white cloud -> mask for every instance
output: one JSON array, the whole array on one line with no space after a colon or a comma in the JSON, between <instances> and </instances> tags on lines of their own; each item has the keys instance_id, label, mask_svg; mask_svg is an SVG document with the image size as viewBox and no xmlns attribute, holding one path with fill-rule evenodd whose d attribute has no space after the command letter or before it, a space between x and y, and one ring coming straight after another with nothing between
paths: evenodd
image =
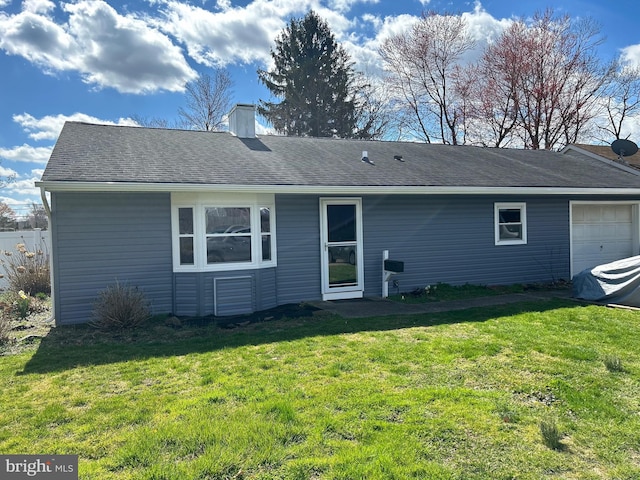
<instances>
[{"instance_id":1,"label":"white cloud","mask_svg":"<svg viewBox=\"0 0 640 480\"><path fill-rule=\"evenodd\" d=\"M18 162L36 163L41 164L46 164L50 156L53 147L34 147L30 145L24 144L23 145L10 148L0 148L0 159Z\"/></svg>"},{"instance_id":2,"label":"white cloud","mask_svg":"<svg viewBox=\"0 0 640 480\"><path fill-rule=\"evenodd\" d=\"M144 93L160 90L183 91L184 83L197 77L195 71L188 65L180 48L172 43L170 38L133 15L121 15L104 1L81 0L72 4L63 4L62 9L68 16L68 20L60 25L49 15L54 4L46 0L28 0L23 3L23 10L15 16L0 12L0 48L13 55L19 55L39 66L47 73L59 71L78 71L85 81L98 87L111 87L126 93Z\"/></svg>"},{"instance_id":3,"label":"white cloud","mask_svg":"<svg viewBox=\"0 0 640 480\"><path fill-rule=\"evenodd\" d=\"M13 181L8 182L2 189L3 193L5 192L10 194L23 196L28 195L35 196L36 198L40 196L40 189L35 186L35 182L40 180L40 177L32 177L28 178L17 179ZM38 203L42 203L39 200Z\"/></svg>"},{"instance_id":4,"label":"white cloud","mask_svg":"<svg viewBox=\"0 0 640 480\"><path fill-rule=\"evenodd\" d=\"M45 71L64 70L69 70L74 68L68 54L74 50L73 40L64 30L49 18L29 11L24 11L19 14L12 16L0 13L0 47L9 54L22 56L33 63L41 66Z\"/></svg>"},{"instance_id":5,"label":"white cloud","mask_svg":"<svg viewBox=\"0 0 640 480\"><path fill-rule=\"evenodd\" d=\"M56 8L53 1L49 0L23 0L22 7L23 11L34 13L47 13Z\"/></svg>"},{"instance_id":6,"label":"white cloud","mask_svg":"<svg viewBox=\"0 0 640 480\"><path fill-rule=\"evenodd\" d=\"M54 140L58 137L63 126L66 121L72 121L101 124L137 126L136 122L129 118L121 118L116 121L105 120L89 115L82 113L75 113L71 115L50 115L39 118L37 118L27 113L12 116L13 120L22 127L31 139L39 141L44 140ZM15 162L46 164L51 154L52 146L35 147L27 144L7 148L0 148L0 159Z\"/></svg>"},{"instance_id":7,"label":"white cloud","mask_svg":"<svg viewBox=\"0 0 640 480\"><path fill-rule=\"evenodd\" d=\"M167 0L160 9L163 18L147 18L150 24L173 36L185 45L189 56L198 62L207 66L257 62L265 64L270 60L269 52L275 38L286 25L286 19L293 15L302 15L315 6L315 2L308 0L303 1L295 0L256 0L243 7L231 7L228 2L217 2L222 11L213 12L200 7L175 0Z\"/></svg>"},{"instance_id":8,"label":"white cloud","mask_svg":"<svg viewBox=\"0 0 640 480\"><path fill-rule=\"evenodd\" d=\"M129 118L121 118L116 121L105 120L89 115L82 113L75 113L71 115L64 115L62 114L45 116L40 118L36 118L28 113L18 114L13 116L13 120L21 126L25 132L27 132L29 137L35 140L54 140L58 137L63 126L66 121L71 121L111 125L118 125L137 126L136 122Z\"/></svg>"},{"instance_id":9,"label":"white cloud","mask_svg":"<svg viewBox=\"0 0 640 480\"><path fill-rule=\"evenodd\" d=\"M360 3L369 4L376 4L380 3L379 0L331 0L327 3L330 10L341 12L346 12L350 11L353 5Z\"/></svg>"},{"instance_id":10,"label":"white cloud","mask_svg":"<svg viewBox=\"0 0 640 480\"><path fill-rule=\"evenodd\" d=\"M18 172L13 169L0 166L0 177L6 178L9 177L13 178L19 176Z\"/></svg>"},{"instance_id":11,"label":"white cloud","mask_svg":"<svg viewBox=\"0 0 640 480\"><path fill-rule=\"evenodd\" d=\"M480 3L477 1L472 12L464 12L462 15L467 27L467 31L476 43L475 48L470 52L465 55L464 61L471 62L478 60L486 46L495 41L513 22L511 19L497 19L485 11Z\"/></svg>"},{"instance_id":12,"label":"white cloud","mask_svg":"<svg viewBox=\"0 0 640 480\"><path fill-rule=\"evenodd\" d=\"M420 16L405 14L395 16L383 17L370 14L366 14L361 17L362 22L371 25L375 34L370 38L360 38L354 37L354 41L348 40L343 44L356 63L356 68L377 75L382 75L382 61L378 55L379 49L386 39L407 31L419 20ZM496 39L511 23L511 19L496 19L485 11L480 3L476 1L473 11L461 13L466 24L468 32L477 44L474 49L466 54L462 60L465 63L477 60L485 46Z\"/></svg>"},{"instance_id":13,"label":"white cloud","mask_svg":"<svg viewBox=\"0 0 640 480\"><path fill-rule=\"evenodd\" d=\"M172 91L181 91L185 82L195 78L196 74L188 65L180 49L172 43L170 39L155 29L151 28L144 22L129 16L122 16L106 3L85 1L74 4L66 4L64 8L70 14L69 29L74 38L78 40L81 49L80 60L88 81L100 85L113 86L122 92L137 93L162 89Z\"/></svg>"},{"instance_id":14,"label":"white cloud","mask_svg":"<svg viewBox=\"0 0 640 480\"><path fill-rule=\"evenodd\" d=\"M33 169L22 174L19 174L13 170L0 167L0 175L3 179L10 178L11 180L5 183L0 191L4 195L0 197L0 201L12 206L16 212L25 214L28 212L31 203L42 204L40 188L36 187L35 183L40 180L45 169L37 168Z\"/></svg>"},{"instance_id":15,"label":"white cloud","mask_svg":"<svg viewBox=\"0 0 640 480\"><path fill-rule=\"evenodd\" d=\"M626 47L621 50L621 59L627 66L632 67L640 67L640 43L635 45L631 45Z\"/></svg>"},{"instance_id":16,"label":"white cloud","mask_svg":"<svg viewBox=\"0 0 640 480\"><path fill-rule=\"evenodd\" d=\"M368 44L377 48L388 38L407 31L421 18L418 16L407 14L403 14L396 16L381 17L370 15L363 16L363 21L370 23L375 30L375 36L367 41Z\"/></svg>"},{"instance_id":17,"label":"white cloud","mask_svg":"<svg viewBox=\"0 0 640 480\"><path fill-rule=\"evenodd\" d=\"M112 87L122 92L143 93L160 90L181 91L185 82L195 79L196 73L187 63L179 43L190 58L205 66L221 66L256 63L269 67L272 61L270 52L275 40L292 17L300 18L311 9L315 10L329 25L337 40L341 42L356 63L356 69L381 74L382 68L377 52L383 40L408 28L420 17L406 14L386 17L366 13L359 17L349 15L356 4L377 4L380 0L254 0L240 7L229 0L206 2L187 2L183 0L147 0L152 8L145 13L141 10L124 14L117 11L103 0L81 0L61 4L61 13L67 17L62 21L52 15L56 5L50 0L24 0L21 13L13 15L0 12L0 48L13 55L19 55L40 66L45 72L76 71L89 83L101 87ZM477 1L472 11L463 14L472 35L479 43L477 51L501 32L510 21L494 19Z\"/></svg>"},{"instance_id":18,"label":"white cloud","mask_svg":"<svg viewBox=\"0 0 640 480\"><path fill-rule=\"evenodd\" d=\"M628 116L625 121L621 133L620 138L626 138L640 144L640 113L639 113ZM613 141L612 137L609 141Z\"/></svg>"},{"instance_id":19,"label":"white cloud","mask_svg":"<svg viewBox=\"0 0 640 480\"><path fill-rule=\"evenodd\" d=\"M420 17L407 14L391 17L383 17L367 14L361 18L361 22L366 25L370 25L373 29L373 35L369 37L362 36L362 37L353 36L342 43L350 56L355 63L355 69L364 72L369 76L380 77L383 75L383 65L382 60L378 54L379 49L386 39L409 29Z\"/></svg>"},{"instance_id":20,"label":"white cloud","mask_svg":"<svg viewBox=\"0 0 640 480\"><path fill-rule=\"evenodd\" d=\"M465 20L467 27L469 33L476 41L486 43L492 42L500 36L513 22L511 19L497 19L490 14L486 12L479 2L474 5L474 10L470 12L465 12L460 16Z\"/></svg>"},{"instance_id":21,"label":"white cloud","mask_svg":"<svg viewBox=\"0 0 640 480\"><path fill-rule=\"evenodd\" d=\"M12 197L0 196L0 202L4 203L11 207L14 211L15 213L15 210L23 208L25 204L24 200L17 199Z\"/></svg>"},{"instance_id":22,"label":"white cloud","mask_svg":"<svg viewBox=\"0 0 640 480\"><path fill-rule=\"evenodd\" d=\"M5 184L0 191L3 195L0 200L9 205L18 213L26 215L28 213L31 203L42 204L40 189L34 184L41 179L44 169L34 169L22 175L20 175L10 169L4 169L0 168L0 174L4 178L12 178L12 171L15 178Z\"/></svg>"},{"instance_id":23,"label":"white cloud","mask_svg":"<svg viewBox=\"0 0 640 480\"><path fill-rule=\"evenodd\" d=\"M218 9L223 11L226 10L230 9L232 7L231 2L230 0L217 0L216 5Z\"/></svg>"}]
</instances>

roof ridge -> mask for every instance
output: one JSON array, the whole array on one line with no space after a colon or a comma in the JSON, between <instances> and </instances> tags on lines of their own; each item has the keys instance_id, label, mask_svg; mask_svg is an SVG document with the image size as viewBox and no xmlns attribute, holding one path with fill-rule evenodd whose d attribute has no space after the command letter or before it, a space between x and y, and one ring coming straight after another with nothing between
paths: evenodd
<instances>
[{"instance_id":1,"label":"roof ridge","mask_svg":"<svg viewBox=\"0 0 640 480\"><path fill-rule=\"evenodd\" d=\"M116 124L112 123L101 123L73 120L67 120L64 124L73 124L97 127L102 127L125 128L144 130L164 131L185 132L217 134L223 133L228 134L228 131L210 131L198 130L183 128L158 127L139 125Z\"/></svg>"}]
</instances>

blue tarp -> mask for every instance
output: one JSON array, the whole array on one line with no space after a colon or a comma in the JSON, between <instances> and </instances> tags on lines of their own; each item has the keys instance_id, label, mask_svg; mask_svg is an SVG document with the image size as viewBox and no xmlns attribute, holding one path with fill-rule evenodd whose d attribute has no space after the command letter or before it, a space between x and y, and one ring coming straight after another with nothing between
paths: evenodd
<instances>
[{"instance_id":1,"label":"blue tarp","mask_svg":"<svg viewBox=\"0 0 640 480\"><path fill-rule=\"evenodd\" d=\"M634 256L606 264L600 265L593 268L584 270L573 277L573 296L581 299L632 306L640 307L640 256Z\"/></svg>"}]
</instances>

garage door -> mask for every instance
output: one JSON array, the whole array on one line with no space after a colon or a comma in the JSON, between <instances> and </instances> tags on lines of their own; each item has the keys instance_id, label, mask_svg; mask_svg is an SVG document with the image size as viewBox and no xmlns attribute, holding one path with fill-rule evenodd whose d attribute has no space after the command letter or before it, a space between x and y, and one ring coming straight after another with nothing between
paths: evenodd
<instances>
[{"instance_id":1,"label":"garage door","mask_svg":"<svg viewBox=\"0 0 640 480\"><path fill-rule=\"evenodd\" d=\"M631 256L637 255L636 238L634 231L634 209L632 205L607 204L573 204L572 209L572 271L574 275L585 269Z\"/></svg>"}]
</instances>

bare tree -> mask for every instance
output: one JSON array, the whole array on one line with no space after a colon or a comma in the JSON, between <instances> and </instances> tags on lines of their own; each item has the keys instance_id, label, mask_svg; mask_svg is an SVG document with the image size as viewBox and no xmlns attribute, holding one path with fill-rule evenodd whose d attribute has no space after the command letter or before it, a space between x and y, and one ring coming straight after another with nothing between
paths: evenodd
<instances>
[{"instance_id":1,"label":"bare tree","mask_svg":"<svg viewBox=\"0 0 640 480\"><path fill-rule=\"evenodd\" d=\"M212 75L202 74L194 81L186 84L186 108L180 108L178 112L184 123L184 127L195 130L214 131L219 130L225 116L229 111L231 106L231 91L233 83L229 73L223 69L216 69Z\"/></svg>"},{"instance_id":2,"label":"bare tree","mask_svg":"<svg viewBox=\"0 0 640 480\"><path fill-rule=\"evenodd\" d=\"M530 24L522 20L514 22L485 52L479 66L484 93L488 95L486 114L494 112L484 120L497 127L493 144L500 145L511 133L516 133L525 148L538 149L554 149L568 143L574 143L583 131L598 113L598 98L611 70L600 62L596 54L596 48L600 41L597 28L593 21L587 18L572 22L569 16L556 17L551 9L541 14L536 14Z\"/></svg>"},{"instance_id":3,"label":"bare tree","mask_svg":"<svg viewBox=\"0 0 640 480\"><path fill-rule=\"evenodd\" d=\"M32 228L38 228L46 230L48 225L48 218L46 212L43 205L33 202L30 206L30 211L27 219L29 223Z\"/></svg>"},{"instance_id":4,"label":"bare tree","mask_svg":"<svg viewBox=\"0 0 640 480\"><path fill-rule=\"evenodd\" d=\"M452 144L464 143L464 135L460 127L463 119L460 102L453 84L453 77L464 53L472 49L475 43L466 29L466 23L461 16L446 14L442 15L431 12L423 15L420 19L410 30L388 38L379 49L386 67L390 72L389 84L405 109L407 125L415 135L428 142L435 141Z\"/></svg>"},{"instance_id":5,"label":"bare tree","mask_svg":"<svg viewBox=\"0 0 640 480\"><path fill-rule=\"evenodd\" d=\"M355 110L356 126L353 138L368 139L380 139L386 136L392 117L389 107L389 99L383 85L376 82L364 73L356 72L355 103Z\"/></svg>"},{"instance_id":6,"label":"bare tree","mask_svg":"<svg viewBox=\"0 0 640 480\"><path fill-rule=\"evenodd\" d=\"M465 103L465 132L468 143L490 147L505 147L511 145L517 125L517 95L515 67L516 63L512 58L514 54L503 50L501 56L495 56L492 51L497 45L487 47L480 61L476 64L461 68L456 82L458 91Z\"/></svg>"},{"instance_id":7,"label":"bare tree","mask_svg":"<svg viewBox=\"0 0 640 480\"><path fill-rule=\"evenodd\" d=\"M0 231L13 231L16 227L16 215L13 209L7 204L3 202L0 202Z\"/></svg>"},{"instance_id":8,"label":"bare tree","mask_svg":"<svg viewBox=\"0 0 640 480\"><path fill-rule=\"evenodd\" d=\"M627 67L616 65L616 69L611 82L606 86L604 98L605 103L604 108L607 121L605 125L598 125L598 127L606 136L603 140L607 142L611 142L611 138L616 139L623 138L623 130L625 125L629 118L640 111L640 67Z\"/></svg>"},{"instance_id":9,"label":"bare tree","mask_svg":"<svg viewBox=\"0 0 640 480\"><path fill-rule=\"evenodd\" d=\"M130 115L130 117L138 126L152 128L172 128L172 124L167 120L162 118L154 117L144 117L137 114ZM175 124L173 128L178 128Z\"/></svg>"}]
</instances>

